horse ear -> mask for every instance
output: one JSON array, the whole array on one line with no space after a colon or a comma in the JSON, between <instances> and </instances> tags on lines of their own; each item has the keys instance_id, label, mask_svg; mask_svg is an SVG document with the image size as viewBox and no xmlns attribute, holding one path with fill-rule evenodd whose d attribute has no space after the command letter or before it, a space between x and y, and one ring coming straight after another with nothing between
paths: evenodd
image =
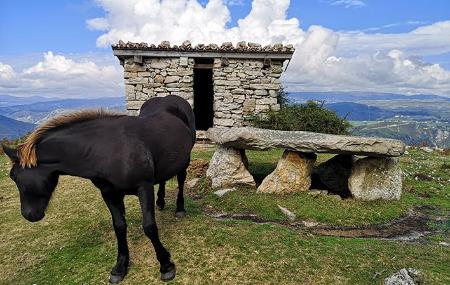
<instances>
[{"instance_id":1,"label":"horse ear","mask_svg":"<svg viewBox=\"0 0 450 285\"><path fill-rule=\"evenodd\" d=\"M17 152L17 150L9 147L5 145L2 145L3 150L8 157L14 162L19 162L19 158Z\"/></svg>"}]
</instances>

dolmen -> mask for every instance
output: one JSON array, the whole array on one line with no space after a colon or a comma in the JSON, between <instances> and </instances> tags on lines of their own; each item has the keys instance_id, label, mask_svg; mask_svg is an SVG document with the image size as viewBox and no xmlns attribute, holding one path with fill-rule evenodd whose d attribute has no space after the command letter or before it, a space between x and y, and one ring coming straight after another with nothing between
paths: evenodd
<instances>
[{"instance_id":1,"label":"dolmen","mask_svg":"<svg viewBox=\"0 0 450 285\"><path fill-rule=\"evenodd\" d=\"M244 150L265 150L277 148L281 148L285 150L274 171L266 177L258 187L256 192L263 193L273 193L284 194L308 191L312 183L321 185L336 194L347 190L354 199L367 200L374 200L381 199L386 200L399 199L402 192L402 172L400 168L398 159L405 151L405 144L398 140L379 138L335 135L298 131L284 131L243 127L229 128L215 127L209 129L206 134L208 138L218 146L211 160L206 175L211 179L213 188L228 188L240 185L256 187L255 180L248 170L248 161ZM328 153L337 155L315 167L314 166L317 157L316 153Z\"/></svg>"}]
</instances>

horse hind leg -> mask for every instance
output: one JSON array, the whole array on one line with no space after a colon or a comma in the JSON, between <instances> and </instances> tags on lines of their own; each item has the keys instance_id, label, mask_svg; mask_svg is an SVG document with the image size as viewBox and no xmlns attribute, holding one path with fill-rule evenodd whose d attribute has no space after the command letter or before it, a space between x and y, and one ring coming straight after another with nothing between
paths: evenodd
<instances>
[{"instance_id":1,"label":"horse hind leg","mask_svg":"<svg viewBox=\"0 0 450 285\"><path fill-rule=\"evenodd\" d=\"M159 210L163 210L165 207L165 186L166 182L164 181L159 184L159 187L157 195L158 197L156 203L157 206Z\"/></svg>"},{"instance_id":2,"label":"horse hind leg","mask_svg":"<svg viewBox=\"0 0 450 285\"><path fill-rule=\"evenodd\" d=\"M184 184L186 179L187 173L187 167L186 167L181 171L177 174L178 189L179 188L177 196L176 205L176 210L175 215L177 218L181 218L185 216L186 215L186 211L184 207Z\"/></svg>"}]
</instances>

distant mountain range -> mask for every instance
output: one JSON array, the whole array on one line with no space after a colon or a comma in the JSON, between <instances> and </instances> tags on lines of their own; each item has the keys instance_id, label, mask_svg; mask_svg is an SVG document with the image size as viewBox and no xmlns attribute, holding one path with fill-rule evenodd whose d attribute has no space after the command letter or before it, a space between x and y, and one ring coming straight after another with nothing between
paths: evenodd
<instances>
[{"instance_id":1,"label":"distant mountain range","mask_svg":"<svg viewBox=\"0 0 450 285\"><path fill-rule=\"evenodd\" d=\"M431 95L412 95L410 96L398 94L355 92L299 92L288 94L289 101L297 103L303 103L309 100L323 101L326 108L335 111L339 116L344 117L351 121L354 127L351 134L363 136L373 136L399 139L410 145L427 145L435 147L446 148L450 148L450 98L441 96Z\"/></svg>"},{"instance_id":2,"label":"distant mountain range","mask_svg":"<svg viewBox=\"0 0 450 285\"><path fill-rule=\"evenodd\" d=\"M442 96L434 95L407 95L388 93L362 92L289 92L288 96L291 101L300 103L304 102L308 100L317 100L324 101L328 103L345 102L375 101L382 100L389 100L420 101L441 101L450 102L450 98Z\"/></svg>"},{"instance_id":3,"label":"distant mountain range","mask_svg":"<svg viewBox=\"0 0 450 285\"><path fill-rule=\"evenodd\" d=\"M50 98L39 96L23 97L19 97L8 95L0 95L0 107L5 107L17 105L34 104L32 103L51 101L56 100L60 100L57 98Z\"/></svg>"},{"instance_id":4,"label":"distant mountain range","mask_svg":"<svg viewBox=\"0 0 450 285\"><path fill-rule=\"evenodd\" d=\"M0 115L6 116L13 119L30 123L38 124L57 114L70 110L73 110L87 108L105 108L123 111L125 103L124 98L120 97L110 97L90 99L57 99L49 100L46 98L42 101L30 103L30 101L38 100L38 97L35 97L31 100L27 98L22 101L9 99L9 101L1 101L5 104L9 104L6 106L0 107ZM25 102L25 104L19 104Z\"/></svg>"},{"instance_id":5,"label":"distant mountain range","mask_svg":"<svg viewBox=\"0 0 450 285\"><path fill-rule=\"evenodd\" d=\"M11 139L17 138L24 135L34 129L37 125L50 118L58 114L72 110L87 108L101 108L124 111L125 101L123 97L110 97L90 99L71 99L49 98L39 96L27 97L18 97L7 95L0 95L0 139L6 138Z\"/></svg>"},{"instance_id":6,"label":"distant mountain range","mask_svg":"<svg viewBox=\"0 0 450 285\"><path fill-rule=\"evenodd\" d=\"M310 100L325 101L325 107L336 112L339 116L348 118L355 127L352 132L356 135L385 137L400 139L409 144L424 144L444 148L450 147L450 98L432 95L418 95L410 96L398 94L355 92L296 92L287 94L290 102L302 103ZM37 125L51 117L63 112L85 108L104 108L125 111L125 101L124 97L87 99L71 99L49 98L39 96L29 97L18 97L6 95L0 95L0 138L17 138L32 130Z\"/></svg>"},{"instance_id":7,"label":"distant mountain range","mask_svg":"<svg viewBox=\"0 0 450 285\"><path fill-rule=\"evenodd\" d=\"M0 115L0 139L6 138L9 139L14 139L22 136L28 133L34 129L36 125L34 124L19 121L3 116Z\"/></svg>"},{"instance_id":8,"label":"distant mountain range","mask_svg":"<svg viewBox=\"0 0 450 285\"><path fill-rule=\"evenodd\" d=\"M352 121L371 121L384 120L396 117L407 117L419 121L437 120L439 121L450 122L450 98L433 95L411 95L411 96L396 94L353 92L334 92L326 93L316 92L298 93L289 93L288 97L291 102L298 103L303 103L309 100L324 101L326 107L336 112L339 116L344 117Z\"/></svg>"}]
</instances>

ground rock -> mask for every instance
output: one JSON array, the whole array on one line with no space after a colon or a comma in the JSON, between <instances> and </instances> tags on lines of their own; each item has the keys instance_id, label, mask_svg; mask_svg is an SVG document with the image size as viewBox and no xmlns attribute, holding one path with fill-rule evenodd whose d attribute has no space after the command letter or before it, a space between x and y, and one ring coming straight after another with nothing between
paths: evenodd
<instances>
[{"instance_id":1,"label":"ground rock","mask_svg":"<svg viewBox=\"0 0 450 285\"><path fill-rule=\"evenodd\" d=\"M236 188L228 188L226 189L222 189L214 192L214 194L218 196L219 197L223 197L226 193L233 192L237 190Z\"/></svg>"},{"instance_id":2,"label":"ground rock","mask_svg":"<svg viewBox=\"0 0 450 285\"><path fill-rule=\"evenodd\" d=\"M294 151L285 150L282 157L278 162L276 169L264 179L260 186L258 187L257 192L264 193L272 193L283 194L308 191L311 185L311 174L314 163L316 159L316 155L314 154L294 152Z\"/></svg>"},{"instance_id":3,"label":"ground rock","mask_svg":"<svg viewBox=\"0 0 450 285\"><path fill-rule=\"evenodd\" d=\"M296 215L292 212L286 208L279 205L277 205L279 209L280 209L283 214L285 214L290 221L295 221L296 219Z\"/></svg>"},{"instance_id":4,"label":"ground rock","mask_svg":"<svg viewBox=\"0 0 450 285\"><path fill-rule=\"evenodd\" d=\"M319 153L353 154L357 155L378 156L382 157L387 156L399 156L403 154L405 150L405 145L402 141L390 139L366 137L343 136L308 132L298 131L286 131L262 129L249 127L223 128L219 127L209 128L207 134L208 138L214 142L223 145L240 149L245 149L264 150L276 148L282 148L300 152Z\"/></svg>"},{"instance_id":5,"label":"ground rock","mask_svg":"<svg viewBox=\"0 0 450 285\"><path fill-rule=\"evenodd\" d=\"M411 268L406 269L404 268L389 277L384 279L384 285L416 285L415 279L421 278L420 277L420 273L419 271L412 268Z\"/></svg>"},{"instance_id":6,"label":"ground rock","mask_svg":"<svg viewBox=\"0 0 450 285\"><path fill-rule=\"evenodd\" d=\"M196 186L200 179L201 178L195 178L193 179L192 179L186 182L186 188L188 189L192 189Z\"/></svg>"},{"instance_id":7,"label":"ground rock","mask_svg":"<svg viewBox=\"0 0 450 285\"><path fill-rule=\"evenodd\" d=\"M211 159L206 175L211 179L213 188L224 188L239 185L245 185L254 186L256 185L252 175L249 172L246 166L247 159L243 150L241 150L219 146Z\"/></svg>"},{"instance_id":8,"label":"ground rock","mask_svg":"<svg viewBox=\"0 0 450 285\"><path fill-rule=\"evenodd\" d=\"M398 163L398 159L394 158L382 158L366 157L358 160L354 163L352 169L348 184L350 192L354 198L362 200L375 200L380 199L387 200L400 199L402 188L402 172Z\"/></svg>"}]
</instances>

